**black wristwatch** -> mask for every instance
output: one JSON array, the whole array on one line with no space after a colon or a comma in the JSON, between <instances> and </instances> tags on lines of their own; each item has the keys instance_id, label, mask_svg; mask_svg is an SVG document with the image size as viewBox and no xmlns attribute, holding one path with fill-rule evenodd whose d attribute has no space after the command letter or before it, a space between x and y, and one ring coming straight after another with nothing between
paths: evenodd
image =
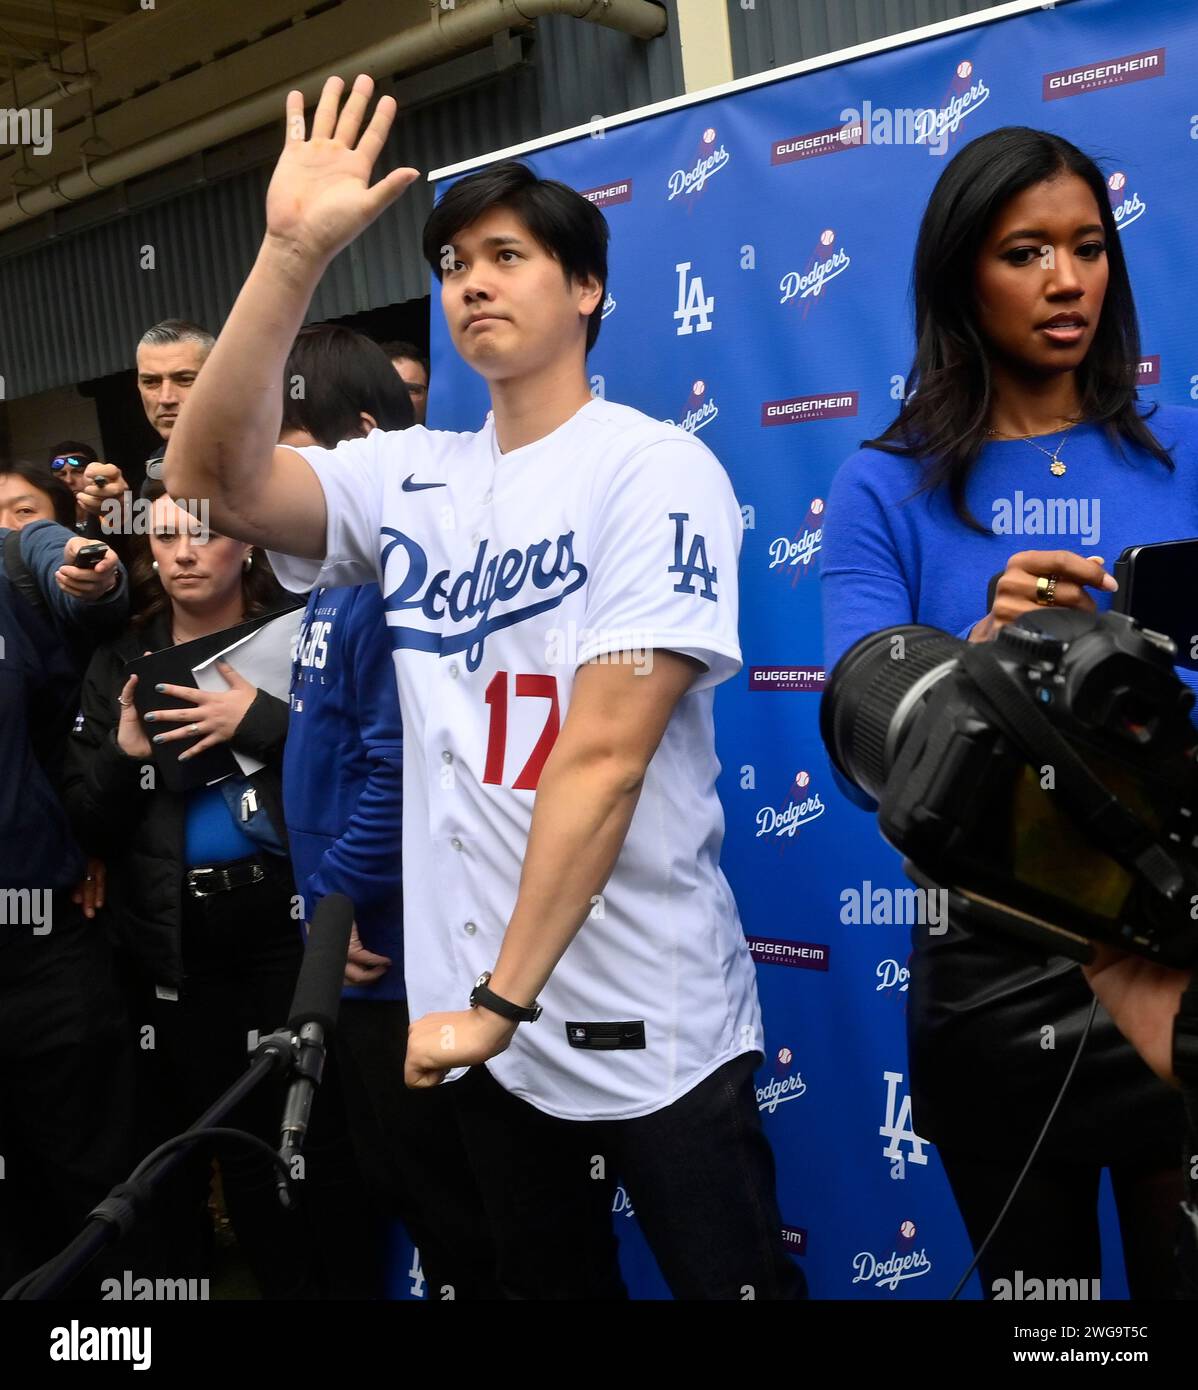
<instances>
[{"instance_id":1,"label":"black wristwatch","mask_svg":"<svg viewBox=\"0 0 1198 1390\"><path fill-rule=\"evenodd\" d=\"M1191 1092L1198 1091L1198 974L1195 975L1181 997L1178 1013L1173 1023L1172 1052L1173 1070L1184 1089Z\"/></svg>"},{"instance_id":2,"label":"black wristwatch","mask_svg":"<svg viewBox=\"0 0 1198 1390\"><path fill-rule=\"evenodd\" d=\"M477 980L470 996L469 1002L471 1007L481 1005L513 1022L535 1022L541 1016L542 1008L536 1001L531 1007L519 1006L501 997L488 988L492 972L486 971Z\"/></svg>"}]
</instances>

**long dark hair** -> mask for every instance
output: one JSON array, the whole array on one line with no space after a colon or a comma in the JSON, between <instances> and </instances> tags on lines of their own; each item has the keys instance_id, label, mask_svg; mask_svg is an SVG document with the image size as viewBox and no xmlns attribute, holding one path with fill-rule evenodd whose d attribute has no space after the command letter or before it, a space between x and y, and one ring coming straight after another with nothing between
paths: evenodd
<instances>
[{"instance_id":1,"label":"long dark hair","mask_svg":"<svg viewBox=\"0 0 1198 1390\"><path fill-rule=\"evenodd\" d=\"M148 535L139 533L130 538L128 565L131 603L131 623L134 628L144 628L170 609L170 600L153 565ZM252 550L253 562L250 569L242 572L241 581L245 620L296 604L297 599L280 585L263 550L255 545ZM147 506L167 492L161 480L147 480L143 487L142 496Z\"/></svg>"},{"instance_id":2,"label":"long dark hair","mask_svg":"<svg viewBox=\"0 0 1198 1390\"><path fill-rule=\"evenodd\" d=\"M73 531L76 519L76 505L74 495L68 485L54 474L46 465L37 465L25 459L0 459L0 477L17 476L45 495L51 502L57 523Z\"/></svg>"},{"instance_id":3,"label":"long dark hair","mask_svg":"<svg viewBox=\"0 0 1198 1390\"><path fill-rule=\"evenodd\" d=\"M908 380L908 395L897 416L879 438L863 441L863 446L924 459L918 494L946 485L956 516L969 527L986 531L969 510L965 495L968 478L986 439L993 387L988 349L977 323L974 278L978 256L996 216L1007 202L1031 186L1067 172L1079 176L1093 192L1103 226L1109 281L1095 336L1077 374L1083 418L1101 425L1117 448L1121 438L1142 448L1172 469L1173 462L1136 407L1136 375L1140 354L1138 322L1129 276L1103 175L1090 157L1058 135L1025 127L1004 127L971 141L955 156L939 177L921 223L912 273L917 349Z\"/></svg>"}]
</instances>

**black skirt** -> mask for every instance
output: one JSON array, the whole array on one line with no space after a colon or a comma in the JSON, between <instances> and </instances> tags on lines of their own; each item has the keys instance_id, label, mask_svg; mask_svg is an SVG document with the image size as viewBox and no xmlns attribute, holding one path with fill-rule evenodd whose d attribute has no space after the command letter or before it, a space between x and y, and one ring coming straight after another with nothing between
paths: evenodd
<instances>
[{"instance_id":1,"label":"black skirt","mask_svg":"<svg viewBox=\"0 0 1198 1390\"><path fill-rule=\"evenodd\" d=\"M1075 1054L1094 997L1077 962L1036 954L1017 942L950 920L944 936L928 936L926 926L914 929L907 1016L912 1116L916 1132L934 1143L993 1158L1025 1159L1053 1104ZM1100 1003L1083 1055L1040 1152L1045 1159L1103 1165L1130 1163L1179 1164L1186 1139L1182 1095L1156 1077L1121 1034Z\"/></svg>"}]
</instances>

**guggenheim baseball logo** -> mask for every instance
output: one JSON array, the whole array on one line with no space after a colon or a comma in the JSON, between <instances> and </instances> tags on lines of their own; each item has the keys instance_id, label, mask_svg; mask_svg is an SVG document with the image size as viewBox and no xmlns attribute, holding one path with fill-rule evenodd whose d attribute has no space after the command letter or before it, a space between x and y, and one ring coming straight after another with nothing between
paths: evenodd
<instances>
[{"instance_id":1,"label":"guggenheim baseball logo","mask_svg":"<svg viewBox=\"0 0 1198 1390\"><path fill-rule=\"evenodd\" d=\"M848 392L805 396L762 402L761 426L783 425L834 418L852 417L858 414L859 393L855 391Z\"/></svg>"},{"instance_id":2,"label":"guggenheim baseball logo","mask_svg":"<svg viewBox=\"0 0 1198 1390\"><path fill-rule=\"evenodd\" d=\"M1043 76L1042 98L1047 101L1074 96L1110 87L1164 76L1166 50L1162 47L1134 54L1048 73Z\"/></svg>"},{"instance_id":3,"label":"guggenheim baseball logo","mask_svg":"<svg viewBox=\"0 0 1198 1390\"><path fill-rule=\"evenodd\" d=\"M826 944L752 936L746 938L751 957L759 963L827 971L829 967L829 948Z\"/></svg>"},{"instance_id":4,"label":"guggenheim baseball logo","mask_svg":"<svg viewBox=\"0 0 1198 1390\"><path fill-rule=\"evenodd\" d=\"M581 191L582 196L601 208L627 203L631 201L633 184L630 178L609 184Z\"/></svg>"},{"instance_id":5,"label":"guggenheim baseball logo","mask_svg":"<svg viewBox=\"0 0 1198 1390\"><path fill-rule=\"evenodd\" d=\"M823 692L826 675L825 667L820 666L803 667L795 666L750 666L748 670L748 686L751 691L798 692L814 693Z\"/></svg>"},{"instance_id":6,"label":"guggenheim baseball logo","mask_svg":"<svg viewBox=\"0 0 1198 1390\"><path fill-rule=\"evenodd\" d=\"M717 143L717 133L714 127L708 127L703 132L697 149L686 165L672 172L667 181L668 192L667 203L681 197L688 199L688 208L693 202L692 196L701 193L707 183L727 166L731 157L723 143Z\"/></svg>"}]
</instances>

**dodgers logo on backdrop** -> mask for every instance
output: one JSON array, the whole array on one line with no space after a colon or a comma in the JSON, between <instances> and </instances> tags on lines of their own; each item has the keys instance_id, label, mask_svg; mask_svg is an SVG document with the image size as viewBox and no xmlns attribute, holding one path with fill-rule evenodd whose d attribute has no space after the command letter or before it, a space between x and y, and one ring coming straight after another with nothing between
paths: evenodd
<instances>
[{"instance_id":1,"label":"dodgers logo on backdrop","mask_svg":"<svg viewBox=\"0 0 1198 1390\"><path fill-rule=\"evenodd\" d=\"M1107 179L1109 198L1116 226L1120 231L1140 219L1147 209L1138 192L1129 190L1126 173L1116 170Z\"/></svg>"},{"instance_id":2,"label":"dodgers logo on backdrop","mask_svg":"<svg viewBox=\"0 0 1198 1390\"><path fill-rule=\"evenodd\" d=\"M693 434L704 428L719 416L718 406L710 395L705 381L699 379L694 382L680 419L665 421Z\"/></svg>"},{"instance_id":3,"label":"dodgers logo on backdrop","mask_svg":"<svg viewBox=\"0 0 1198 1390\"><path fill-rule=\"evenodd\" d=\"M554 541L544 537L521 550L511 549L488 556L489 539L480 540L472 567L455 574L447 568L430 577L427 554L417 541L392 527L381 528L381 561L384 601L393 648L425 651L441 657L464 651L469 671L480 665L487 636L493 631L526 621L554 608L586 582L589 573L573 554L574 531L565 532ZM476 618L475 625L461 632L441 634L441 623L457 624ZM404 627L399 616L405 612L419 613L426 627ZM507 605L523 595L532 600L520 606L507 606L493 615L495 605ZM543 594L550 591L544 598L526 592L529 587Z\"/></svg>"},{"instance_id":4,"label":"dodgers logo on backdrop","mask_svg":"<svg viewBox=\"0 0 1198 1390\"><path fill-rule=\"evenodd\" d=\"M771 1079L755 1089L759 1110L773 1115L778 1106L801 1097L807 1088L798 1069L793 1066L794 1058L790 1047L782 1046L776 1055Z\"/></svg>"},{"instance_id":5,"label":"dodgers logo on backdrop","mask_svg":"<svg viewBox=\"0 0 1198 1390\"><path fill-rule=\"evenodd\" d=\"M811 569L811 561L821 548L822 540L822 515L825 505L822 498L817 497L812 500L802 526L793 537L779 536L770 543L768 550L770 571L790 575L792 589L800 578L816 571Z\"/></svg>"},{"instance_id":6,"label":"dodgers logo on backdrop","mask_svg":"<svg viewBox=\"0 0 1198 1390\"><path fill-rule=\"evenodd\" d=\"M612 294L608 291L601 310L601 319L607 319L617 306L617 302Z\"/></svg>"},{"instance_id":7,"label":"dodgers logo on backdrop","mask_svg":"<svg viewBox=\"0 0 1198 1390\"><path fill-rule=\"evenodd\" d=\"M828 227L822 231L804 271L789 271L779 281L780 304L784 305L794 299L802 300L804 318L812 300L819 297L828 283L848 269L852 259L842 246L836 246L836 232Z\"/></svg>"},{"instance_id":8,"label":"dodgers logo on backdrop","mask_svg":"<svg viewBox=\"0 0 1198 1390\"><path fill-rule=\"evenodd\" d=\"M793 840L800 829L823 815L826 808L818 791L812 791L810 773L805 770L799 770L792 781L786 802L778 809L768 805L759 809L756 816L756 838L768 837L781 840Z\"/></svg>"},{"instance_id":9,"label":"dodgers logo on backdrop","mask_svg":"<svg viewBox=\"0 0 1198 1390\"><path fill-rule=\"evenodd\" d=\"M887 1088L885 1120L878 1133L890 1141L882 1150L883 1156L891 1160L891 1179L903 1180L906 1176L906 1161L926 1167L928 1160L924 1148L927 1142L915 1133L912 1124L911 1100L909 1094L904 1093L900 1104L898 1100L899 1089L903 1081L903 1073L885 1071L883 1075ZM904 1154L903 1143L908 1144L909 1152Z\"/></svg>"},{"instance_id":10,"label":"dodgers logo on backdrop","mask_svg":"<svg viewBox=\"0 0 1198 1390\"><path fill-rule=\"evenodd\" d=\"M908 967L899 963L896 959L890 958L880 961L874 972L878 981L875 991L897 998L908 991L910 974Z\"/></svg>"},{"instance_id":11,"label":"dodgers logo on backdrop","mask_svg":"<svg viewBox=\"0 0 1198 1390\"><path fill-rule=\"evenodd\" d=\"M853 1259L854 1276L851 1284L871 1283L877 1288L886 1288L893 1292L901 1282L925 1275L931 1271L932 1265L924 1248L904 1253L894 1248L886 1255L880 1257L869 1251L859 1252Z\"/></svg>"},{"instance_id":12,"label":"dodgers logo on backdrop","mask_svg":"<svg viewBox=\"0 0 1198 1390\"><path fill-rule=\"evenodd\" d=\"M974 75L974 67L971 61L965 60L958 65L939 109L921 113L917 124L919 142L934 143L947 148L949 137L959 134L962 123L989 99L991 93L984 80Z\"/></svg>"},{"instance_id":13,"label":"dodgers logo on backdrop","mask_svg":"<svg viewBox=\"0 0 1198 1390\"><path fill-rule=\"evenodd\" d=\"M731 157L723 143L717 144L717 131L712 127L707 127L703 132L695 153L683 168L676 169L667 180L668 194L667 203L681 196L688 198L688 211L692 201L690 195L700 194L707 183L726 167Z\"/></svg>"}]
</instances>

